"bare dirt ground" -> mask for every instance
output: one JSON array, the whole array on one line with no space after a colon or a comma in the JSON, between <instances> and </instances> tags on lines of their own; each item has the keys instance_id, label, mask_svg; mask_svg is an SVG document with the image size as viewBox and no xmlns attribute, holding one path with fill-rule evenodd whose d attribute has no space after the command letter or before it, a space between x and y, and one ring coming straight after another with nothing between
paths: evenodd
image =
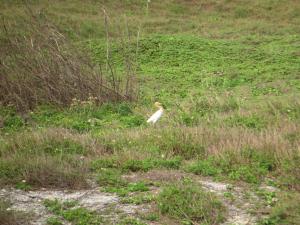
<instances>
[{"instance_id":1,"label":"bare dirt ground","mask_svg":"<svg viewBox=\"0 0 300 225\"><path fill-rule=\"evenodd\" d=\"M84 207L92 211L96 211L113 224L122 216L134 216L151 211L151 204L143 204L139 205L129 204L123 204L120 197L114 194L102 193L97 186L90 189L73 191L67 190L49 190L45 189L30 191L25 191L9 188L0 190L0 197L10 201L13 205L9 210L17 210L33 214L31 225L41 225L46 224L47 219L53 215L43 206L43 201L47 199L57 199L62 202L72 200L78 202L78 207ZM192 178L200 184L205 190L213 192L222 200L227 209L227 221L222 225L247 225L256 224L258 220L258 216L255 212L262 201L256 193L242 186L234 186L230 184L220 182L216 182L209 179L196 176ZM129 181L133 181L145 180L155 182L173 182L182 179L185 174L181 172L173 171L163 171L156 170L146 173L133 173L123 177ZM161 188L157 187L153 187L150 191L154 194L158 194ZM273 189L268 186L261 186L262 189ZM66 220L64 224L70 224ZM160 224L156 222L148 224Z\"/></svg>"}]
</instances>

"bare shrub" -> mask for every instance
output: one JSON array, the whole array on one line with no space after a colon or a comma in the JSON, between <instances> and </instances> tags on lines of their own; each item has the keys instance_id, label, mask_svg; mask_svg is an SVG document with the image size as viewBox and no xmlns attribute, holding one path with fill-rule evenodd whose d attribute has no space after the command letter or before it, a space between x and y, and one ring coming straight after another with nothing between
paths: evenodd
<instances>
[{"instance_id":1,"label":"bare shrub","mask_svg":"<svg viewBox=\"0 0 300 225\"><path fill-rule=\"evenodd\" d=\"M22 29L15 29L13 21L3 21L0 31L0 103L4 105L13 105L20 111L32 109L39 104L53 104L61 106L65 106L70 104L74 98L85 100L91 96L97 99L97 103L120 101L134 99L128 90L133 89L131 81L126 82L126 90L122 90L121 86L104 78L101 67L96 71L89 58L83 51L79 52L57 28L52 24L41 14L37 15L31 13L24 20Z\"/></svg>"},{"instance_id":2,"label":"bare shrub","mask_svg":"<svg viewBox=\"0 0 300 225\"><path fill-rule=\"evenodd\" d=\"M126 96L131 96L138 97L138 90L135 84L137 83L136 76L136 72L138 65L137 61L139 45L140 34L142 25L141 20L139 26L135 28L137 29L137 33L131 31L128 25L128 19L125 15L120 18L116 20L111 18L106 11L105 8L102 8L104 18L104 22L106 37L106 54L105 65L103 68L104 73L108 75L108 78L113 85L119 89L123 87ZM112 46L115 45L119 47L118 50L123 63L124 70L124 74L120 76L117 72L114 67L115 62L112 56ZM125 79L121 79L125 76ZM147 5L148 8L148 2Z\"/></svg>"}]
</instances>

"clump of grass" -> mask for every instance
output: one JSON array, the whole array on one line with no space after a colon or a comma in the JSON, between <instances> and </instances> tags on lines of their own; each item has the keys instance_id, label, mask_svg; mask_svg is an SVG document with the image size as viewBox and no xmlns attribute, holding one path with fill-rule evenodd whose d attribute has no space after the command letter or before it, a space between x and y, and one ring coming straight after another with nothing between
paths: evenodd
<instances>
[{"instance_id":1,"label":"clump of grass","mask_svg":"<svg viewBox=\"0 0 300 225\"><path fill-rule=\"evenodd\" d=\"M104 168L100 170L98 170L97 182L103 189L105 191L111 193L116 193L121 196L125 196L131 192L144 192L149 190L148 185L143 182L130 183L125 180L121 177L122 174L120 170L113 168Z\"/></svg>"},{"instance_id":2,"label":"clump of grass","mask_svg":"<svg viewBox=\"0 0 300 225\"><path fill-rule=\"evenodd\" d=\"M103 190L110 193L114 193L118 194L118 195L123 197L128 195L129 193L134 192L144 192L149 191L149 189L148 185L141 181L134 183L129 183L125 186L122 187L118 186L105 186Z\"/></svg>"},{"instance_id":3,"label":"clump of grass","mask_svg":"<svg viewBox=\"0 0 300 225\"><path fill-rule=\"evenodd\" d=\"M129 204L133 204L137 205L147 203L149 203L155 200L156 198L156 197L150 194L141 194L139 195L135 195L131 197L126 197L121 199L121 203Z\"/></svg>"},{"instance_id":4,"label":"clump of grass","mask_svg":"<svg viewBox=\"0 0 300 225\"><path fill-rule=\"evenodd\" d=\"M0 105L0 130L3 130L4 132L21 130L26 124L25 120L19 115L17 114L16 110L13 109L13 107L4 107Z\"/></svg>"},{"instance_id":5,"label":"clump of grass","mask_svg":"<svg viewBox=\"0 0 300 225\"><path fill-rule=\"evenodd\" d=\"M138 219L131 217L126 217L124 218L116 224L119 225L145 225L147 224Z\"/></svg>"},{"instance_id":6,"label":"clump of grass","mask_svg":"<svg viewBox=\"0 0 300 225\"><path fill-rule=\"evenodd\" d=\"M181 165L182 161L182 157L175 157L168 159L157 158L135 159L130 159L124 160L120 157L107 157L109 158L99 159L92 161L91 168L96 171L105 168L119 168L124 171L122 172L127 172L129 171L134 172L141 171L146 172L152 169L159 168L175 169L179 169Z\"/></svg>"},{"instance_id":7,"label":"clump of grass","mask_svg":"<svg viewBox=\"0 0 300 225\"><path fill-rule=\"evenodd\" d=\"M126 161L122 166L122 167L125 171L128 170L134 172L139 171L143 171L145 172L150 170L151 169L158 168L177 169L179 169L180 166L182 161L181 157L173 157L175 158L167 159L158 159L160 158L155 159L135 160L134 159Z\"/></svg>"},{"instance_id":8,"label":"clump of grass","mask_svg":"<svg viewBox=\"0 0 300 225\"><path fill-rule=\"evenodd\" d=\"M296 155L294 158L285 160L281 163L281 167L279 171L277 171L278 181L278 182L281 187L293 190L299 191L300 189L300 157Z\"/></svg>"},{"instance_id":9,"label":"clump of grass","mask_svg":"<svg viewBox=\"0 0 300 225\"><path fill-rule=\"evenodd\" d=\"M64 202L62 203L57 200L45 200L44 203L45 207L50 211L56 215L61 216L65 219L73 224L80 225L95 225L102 224L104 219L95 213L85 208L80 207L78 208L73 208L76 204L76 202Z\"/></svg>"},{"instance_id":10,"label":"clump of grass","mask_svg":"<svg viewBox=\"0 0 300 225\"><path fill-rule=\"evenodd\" d=\"M127 182L121 177L121 173L119 170L115 169L103 169L99 172L98 176L97 181L100 186L123 187L127 185Z\"/></svg>"},{"instance_id":11,"label":"clump of grass","mask_svg":"<svg viewBox=\"0 0 300 225\"><path fill-rule=\"evenodd\" d=\"M37 123L44 127L54 126L53 125L70 129L77 131L81 133L90 131L97 132L101 131L105 128L111 128L113 123L113 128L130 128L142 126L145 122L144 117L132 111L132 109L134 106L128 103L106 103L99 106L91 101L83 101L77 100L72 102L73 106L69 108L59 109L57 107L49 106L39 106L30 114L30 118L33 123Z\"/></svg>"},{"instance_id":12,"label":"clump of grass","mask_svg":"<svg viewBox=\"0 0 300 225\"><path fill-rule=\"evenodd\" d=\"M22 180L22 182L18 182L15 186L16 189L18 189L26 191L30 190L32 188L31 185L30 186L27 182L26 184L26 180Z\"/></svg>"},{"instance_id":13,"label":"clump of grass","mask_svg":"<svg viewBox=\"0 0 300 225\"><path fill-rule=\"evenodd\" d=\"M0 181L1 185L13 184L17 184L25 179L29 186L42 187L56 187L77 189L80 188L84 188L88 186L86 180L86 174L88 170L87 166L81 160L70 157L63 160L59 158L55 157L43 156L26 157L22 156L15 156L14 158L4 159L0 160L1 164L0 169Z\"/></svg>"},{"instance_id":14,"label":"clump of grass","mask_svg":"<svg viewBox=\"0 0 300 225\"><path fill-rule=\"evenodd\" d=\"M63 225L63 222L58 217L54 216L48 218L46 223L48 224L46 225Z\"/></svg>"},{"instance_id":15,"label":"clump of grass","mask_svg":"<svg viewBox=\"0 0 300 225\"><path fill-rule=\"evenodd\" d=\"M287 225L296 225L299 223L300 219L300 197L299 193L292 193L294 192L287 194L281 194L278 201L272 209L270 215L267 219L263 219L260 223L262 225L274 225L278 224Z\"/></svg>"},{"instance_id":16,"label":"clump of grass","mask_svg":"<svg viewBox=\"0 0 300 225\"><path fill-rule=\"evenodd\" d=\"M182 183L173 184L165 187L159 195L157 201L159 210L163 215L167 215L172 218L187 223L197 223L214 224L222 222L224 218L224 208L219 200L211 193L207 193L194 183L186 181Z\"/></svg>"},{"instance_id":17,"label":"clump of grass","mask_svg":"<svg viewBox=\"0 0 300 225\"><path fill-rule=\"evenodd\" d=\"M220 156L215 156L200 160L187 166L186 171L201 175L208 176L212 176L221 177L221 175L225 176L230 179L235 180L242 180L249 183L259 183L263 176L270 172L274 171L276 167L277 163L274 157L266 152L246 148L240 152L236 153L229 151L224 153Z\"/></svg>"},{"instance_id":18,"label":"clump of grass","mask_svg":"<svg viewBox=\"0 0 300 225\"><path fill-rule=\"evenodd\" d=\"M140 181L139 182L131 183L129 183L127 187L128 191L133 192L142 192L149 191L149 187L144 182Z\"/></svg>"},{"instance_id":19,"label":"clump of grass","mask_svg":"<svg viewBox=\"0 0 300 225\"><path fill-rule=\"evenodd\" d=\"M0 220L2 225L21 225L19 224L29 225L30 223L30 219L31 215L25 214L25 213L13 210L10 209L10 203L1 199L0 200Z\"/></svg>"},{"instance_id":20,"label":"clump of grass","mask_svg":"<svg viewBox=\"0 0 300 225\"><path fill-rule=\"evenodd\" d=\"M123 145L126 144L130 150L135 149L140 152L146 152L153 153L158 159L162 155L166 156L166 158L170 160L164 164L162 160L153 161L153 166L170 167L178 167L181 159L185 159L200 158L206 155L207 151L201 142L196 140L196 135L190 132L184 132L178 126L178 129L159 129L161 130L153 129L146 129L139 134L131 136L122 135L121 138L117 139L113 137L114 142L112 143L111 138L105 141L104 146L108 141L108 145L116 151L120 151ZM145 165L150 167L151 162L137 162ZM151 135L148 135L150 131ZM175 160L172 163L171 160ZM166 164L171 163L168 165Z\"/></svg>"},{"instance_id":21,"label":"clump of grass","mask_svg":"<svg viewBox=\"0 0 300 225\"><path fill-rule=\"evenodd\" d=\"M231 117L227 119L226 120L226 124L227 122L229 126L242 126L248 128L254 129L261 130L261 129L266 127L266 122L263 118L259 117L256 115L253 115L245 117L241 116L237 116Z\"/></svg>"},{"instance_id":22,"label":"clump of grass","mask_svg":"<svg viewBox=\"0 0 300 225\"><path fill-rule=\"evenodd\" d=\"M214 163L212 159L207 159L209 160L201 160L188 166L187 165L186 171L196 174L200 175L209 176L216 176L220 174L221 173L221 169L217 167Z\"/></svg>"},{"instance_id":23,"label":"clump of grass","mask_svg":"<svg viewBox=\"0 0 300 225\"><path fill-rule=\"evenodd\" d=\"M87 187L86 177L88 170L88 166L86 162L82 160L82 156L87 154L86 149L83 144L66 137L68 134L51 130L30 133L26 132L18 135L9 136L5 141L6 143L0 151L0 183L3 185L12 184L19 188L26 189L30 187L58 187L81 188ZM26 183L20 182L24 180Z\"/></svg>"},{"instance_id":24,"label":"clump of grass","mask_svg":"<svg viewBox=\"0 0 300 225\"><path fill-rule=\"evenodd\" d=\"M159 213L153 212L149 212L151 213L147 213L144 215L142 215L142 217L144 220L153 221L158 221L160 217L159 218Z\"/></svg>"}]
</instances>

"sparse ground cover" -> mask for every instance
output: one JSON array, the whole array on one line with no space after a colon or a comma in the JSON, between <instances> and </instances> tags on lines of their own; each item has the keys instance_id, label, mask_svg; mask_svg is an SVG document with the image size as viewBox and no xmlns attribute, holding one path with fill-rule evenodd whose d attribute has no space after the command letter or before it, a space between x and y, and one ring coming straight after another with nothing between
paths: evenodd
<instances>
[{"instance_id":1,"label":"sparse ground cover","mask_svg":"<svg viewBox=\"0 0 300 225\"><path fill-rule=\"evenodd\" d=\"M134 102L106 103L99 106L91 93L76 93L77 98L67 97L68 107L37 104L44 96L35 97L37 106L26 112L21 112L12 105L6 103L0 106L0 185L4 188L11 187L25 191L37 191L41 188L77 190L88 189L95 186L103 192L114 194L120 198L118 204L150 206L147 213L139 213L127 216L123 214L116 223L125 224L197 224L244 223L230 220L230 210L246 209L245 202L254 205L244 218L255 217L250 223L273 224L295 224L299 221L300 159L300 97L300 13L300 4L296 1L255 0L245 4L241 1L152 1L147 5L146 1L117 1L110 1L69 1L33 1L28 5L31 9L45 14L71 42L75 46L88 52L95 62L105 65L107 57L106 27L103 12L103 6L108 14L110 37L117 37L121 29L113 24L122 24L131 38L123 45L111 39L109 55L114 69L118 74L127 73L123 53L135 57L139 98ZM64 207L64 201L50 201L45 204L52 216L48 218L47 224L60 224L68 221L74 224L101 224L108 212L94 210L81 206ZM17 32L21 32L27 15L25 4L18 1L1 1L1 15ZM212 187L201 188L203 176L241 188L242 192L224 188L216 197L208 192ZM152 112L152 104L156 101L163 102L166 113L155 127L149 127L145 120ZM1 203L0 219L14 225L22 222L19 212L6 210L9 206ZM276 191L262 191L257 189L263 184L276 187ZM7 67L10 60L3 58L2 68ZM44 71L37 67L29 67L31 72ZM195 182L181 183L188 176ZM50 70L64 71L59 67L46 67ZM138 48L136 37L141 24ZM199 199L194 206L188 199ZM25 96L16 91L14 96ZM65 56L65 52L59 52L61 57ZM254 193L259 200L251 197ZM241 197L241 192L249 193ZM5 87L3 78L1 87ZM60 210L54 210L56 204ZM2 31L0 37L6 36Z\"/></svg>"}]
</instances>

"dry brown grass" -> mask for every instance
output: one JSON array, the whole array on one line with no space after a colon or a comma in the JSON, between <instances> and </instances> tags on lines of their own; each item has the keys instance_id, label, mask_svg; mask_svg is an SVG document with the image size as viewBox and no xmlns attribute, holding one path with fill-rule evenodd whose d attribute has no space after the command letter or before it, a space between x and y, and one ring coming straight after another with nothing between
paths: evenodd
<instances>
[{"instance_id":1,"label":"dry brown grass","mask_svg":"<svg viewBox=\"0 0 300 225\"><path fill-rule=\"evenodd\" d=\"M202 126L192 127L177 126L176 129L168 127L162 127L143 129L138 129L116 134L117 133L110 134L105 137L105 142L110 143L118 142L118 147L120 143L136 143L132 145L134 149L146 149L151 146L157 146L163 150L176 154L175 150L182 151L176 148L190 146L203 146L205 149L205 153L208 157L212 155L219 156L228 151L234 152L238 155L244 148L251 148L265 153L274 155L279 162L285 159L291 159L300 154L300 143L298 136L300 131L300 126L291 122L285 121L287 122L274 126L270 126L260 131L253 129L249 129L242 127L214 127L216 128ZM177 142L181 144L176 147Z\"/></svg>"},{"instance_id":2,"label":"dry brown grass","mask_svg":"<svg viewBox=\"0 0 300 225\"><path fill-rule=\"evenodd\" d=\"M0 150L0 159L1 163L0 170L0 185L15 184L24 180L34 187L42 187L63 188L78 189L88 187L89 171L89 163L95 155L100 156L106 153L106 149L100 144L94 141L90 136L75 134L64 129L49 129L33 132L27 131L7 137L6 137Z\"/></svg>"},{"instance_id":3,"label":"dry brown grass","mask_svg":"<svg viewBox=\"0 0 300 225\"><path fill-rule=\"evenodd\" d=\"M24 213L15 211L13 210L7 210L10 206L11 205L7 202L0 199L0 219L1 225L29 225L29 215L25 215Z\"/></svg>"},{"instance_id":4,"label":"dry brown grass","mask_svg":"<svg viewBox=\"0 0 300 225\"><path fill-rule=\"evenodd\" d=\"M276 126L270 126L260 131L240 127L210 127L200 126L191 128L182 126L175 127L163 127L129 130L107 133L97 138L87 134L79 134L62 128L51 128L34 131L26 131L3 138L3 146L0 150L0 158L1 162L0 171L0 185L13 184L25 180L35 187L84 188L88 186L87 181L90 175L91 162L96 159L114 159L119 166L131 160L143 160L151 158L166 158L180 156L187 160L204 159L213 156L225 160L229 160L238 165L248 165L252 159L245 157L245 149L249 149L268 159L272 159L273 171L283 174L288 173L295 178L297 174L298 167L289 163L296 162L295 157L300 156L299 125L289 122ZM297 189L297 180L291 185L293 189ZM289 162L288 168L285 168L285 162ZM226 158L229 152L232 158Z\"/></svg>"}]
</instances>

